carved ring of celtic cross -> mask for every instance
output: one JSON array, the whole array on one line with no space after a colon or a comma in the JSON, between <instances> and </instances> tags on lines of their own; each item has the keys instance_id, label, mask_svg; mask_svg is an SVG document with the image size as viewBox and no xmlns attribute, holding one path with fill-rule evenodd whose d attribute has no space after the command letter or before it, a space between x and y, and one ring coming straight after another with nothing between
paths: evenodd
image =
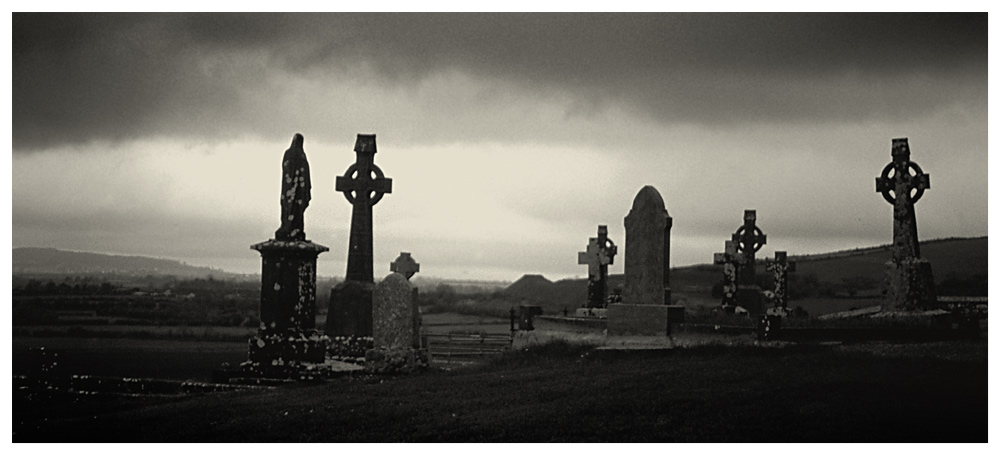
<instances>
[{"instance_id":1,"label":"carved ring of celtic cross","mask_svg":"<svg viewBox=\"0 0 1000 455\"><path fill-rule=\"evenodd\" d=\"M753 228L754 231L753 242L751 246L754 252L760 251L764 243L759 240L763 237L763 233L759 227L755 226ZM737 237L741 239L736 246L738 251L745 251L747 246L745 241L742 240L746 227L741 225L733 236Z\"/></svg>"},{"instance_id":2,"label":"carved ring of celtic cross","mask_svg":"<svg viewBox=\"0 0 1000 455\"><path fill-rule=\"evenodd\" d=\"M895 197L889 193L894 193L896 188L890 183L896 180L894 161L886 165L881 174L881 181L888 183L882 186L881 193L886 201L891 204L895 204ZM922 169L915 162L907 161L907 176L903 177L907 184L914 181L919 182L923 180L922 176L924 175ZM916 185L910 188L915 189L916 193L911 196L911 202L915 203L921 198L925 190L924 185ZM914 173L909 173L911 169Z\"/></svg>"},{"instance_id":3,"label":"carved ring of celtic cross","mask_svg":"<svg viewBox=\"0 0 1000 455\"><path fill-rule=\"evenodd\" d=\"M358 171L358 164L354 163L345 171L344 178L356 182L362 179ZM373 179L370 175L367 180L372 181L383 179L385 178L382 170L376 164L370 164L370 173L373 173L375 177ZM369 205L372 206L378 203L383 197L385 193L381 191L370 189L369 192L374 194L370 195ZM351 204L355 204L355 197L353 193L359 190L351 190L347 191L343 191L344 196Z\"/></svg>"}]
</instances>

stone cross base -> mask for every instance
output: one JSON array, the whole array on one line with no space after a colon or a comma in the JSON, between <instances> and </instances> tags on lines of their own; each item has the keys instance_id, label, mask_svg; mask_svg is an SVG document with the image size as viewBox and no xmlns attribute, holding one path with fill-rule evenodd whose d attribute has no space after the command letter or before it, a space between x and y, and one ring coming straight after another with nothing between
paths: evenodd
<instances>
[{"instance_id":1,"label":"stone cross base","mask_svg":"<svg viewBox=\"0 0 1000 455\"><path fill-rule=\"evenodd\" d=\"M343 336L369 337L373 336L373 323L372 302L375 285L372 283L349 280L339 284L332 290L325 332L331 337Z\"/></svg>"},{"instance_id":2,"label":"stone cross base","mask_svg":"<svg viewBox=\"0 0 1000 455\"><path fill-rule=\"evenodd\" d=\"M760 287L755 285L749 286L740 285L737 290L736 297L737 304L745 309L752 315L759 315L765 312L762 296L762 291Z\"/></svg>"},{"instance_id":3,"label":"stone cross base","mask_svg":"<svg viewBox=\"0 0 1000 455\"><path fill-rule=\"evenodd\" d=\"M297 379L308 364L324 364L329 339L314 330L301 331L297 330L275 331L264 330L249 340L249 360L241 365L241 369L244 373L248 373L261 377Z\"/></svg>"},{"instance_id":4,"label":"stone cross base","mask_svg":"<svg viewBox=\"0 0 1000 455\"><path fill-rule=\"evenodd\" d=\"M365 355L365 370L370 373L381 374L407 374L417 372L427 368L429 361L428 349L398 348L376 348L367 351Z\"/></svg>"},{"instance_id":5,"label":"stone cross base","mask_svg":"<svg viewBox=\"0 0 1000 455\"><path fill-rule=\"evenodd\" d=\"M886 262L886 295L885 300L887 308L906 311L926 311L938 308L930 262L922 258L908 258L898 262L892 261Z\"/></svg>"},{"instance_id":6,"label":"stone cross base","mask_svg":"<svg viewBox=\"0 0 1000 455\"><path fill-rule=\"evenodd\" d=\"M658 305L612 304L607 307L607 323L609 336L666 336L668 332L668 325L671 308L677 306Z\"/></svg>"}]
</instances>

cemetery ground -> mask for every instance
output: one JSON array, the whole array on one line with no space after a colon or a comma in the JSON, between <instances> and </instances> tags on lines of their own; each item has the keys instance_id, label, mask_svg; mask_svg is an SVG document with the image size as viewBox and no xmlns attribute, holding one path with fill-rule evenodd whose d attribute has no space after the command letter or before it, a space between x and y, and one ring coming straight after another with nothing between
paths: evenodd
<instances>
[{"instance_id":1,"label":"cemetery ground","mask_svg":"<svg viewBox=\"0 0 1000 455\"><path fill-rule=\"evenodd\" d=\"M582 345L558 342L503 354L477 365L449 370L435 368L412 376L349 376L320 383L192 395L141 395L125 396L14 392L14 442L192 442L231 441L387 442L394 441L543 442L800 441L823 442L985 442L987 438L987 348L985 340L901 344L879 343L824 345L769 344L743 347L708 345L657 353L607 354ZM164 358L168 364L207 364L212 353Z\"/></svg>"}]
</instances>

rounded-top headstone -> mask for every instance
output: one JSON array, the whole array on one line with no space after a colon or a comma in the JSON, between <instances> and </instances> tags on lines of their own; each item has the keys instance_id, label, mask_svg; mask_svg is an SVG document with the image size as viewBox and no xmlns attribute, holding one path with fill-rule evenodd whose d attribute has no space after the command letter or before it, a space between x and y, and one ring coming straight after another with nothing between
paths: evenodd
<instances>
[{"instance_id":1,"label":"rounded-top headstone","mask_svg":"<svg viewBox=\"0 0 1000 455\"><path fill-rule=\"evenodd\" d=\"M376 347L392 349L411 347L414 336L413 311L413 298L412 287L408 280L401 273L390 273L374 288L373 303L373 339Z\"/></svg>"},{"instance_id":2,"label":"rounded-top headstone","mask_svg":"<svg viewBox=\"0 0 1000 455\"><path fill-rule=\"evenodd\" d=\"M653 213L657 210L666 210L664 202L659 192L652 186L647 185L640 190L634 199L631 212Z\"/></svg>"},{"instance_id":3,"label":"rounded-top headstone","mask_svg":"<svg viewBox=\"0 0 1000 455\"><path fill-rule=\"evenodd\" d=\"M632 208L624 220L626 232L625 249L625 283L623 304L655 304L662 305L670 303L669 276L670 234L672 220L667 211L660 193L652 186L644 186L635 197Z\"/></svg>"}]
</instances>

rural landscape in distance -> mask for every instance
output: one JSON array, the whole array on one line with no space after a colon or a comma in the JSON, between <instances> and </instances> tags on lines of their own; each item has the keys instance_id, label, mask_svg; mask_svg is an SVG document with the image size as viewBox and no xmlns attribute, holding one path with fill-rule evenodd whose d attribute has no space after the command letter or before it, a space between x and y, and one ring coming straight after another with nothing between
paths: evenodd
<instances>
[{"instance_id":1,"label":"rural landscape in distance","mask_svg":"<svg viewBox=\"0 0 1000 455\"><path fill-rule=\"evenodd\" d=\"M944 14L438 13L157 13L151 14L13 13L12 294L12 439L13 443L346 442L609 443L735 442L740 443L986 443L988 431L987 13Z\"/></svg>"}]
</instances>

